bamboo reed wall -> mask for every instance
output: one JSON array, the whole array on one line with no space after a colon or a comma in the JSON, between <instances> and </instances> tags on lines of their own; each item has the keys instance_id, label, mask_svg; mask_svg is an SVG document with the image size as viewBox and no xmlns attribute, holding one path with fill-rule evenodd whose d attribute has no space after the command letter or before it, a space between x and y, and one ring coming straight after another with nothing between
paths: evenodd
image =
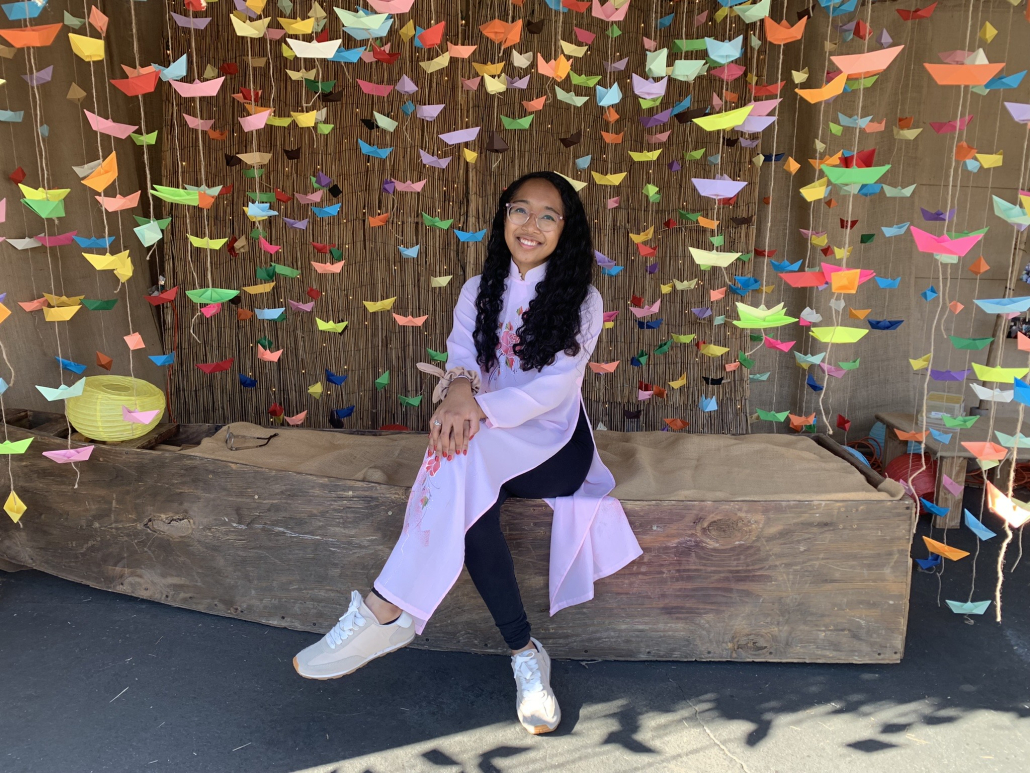
<instances>
[{"instance_id":1,"label":"bamboo reed wall","mask_svg":"<svg viewBox=\"0 0 1030 773\"><path fill-rule=\"evenodd\" d=\"M659 107L642 111L630 87L630 73L645 73L644 36L670 48L670 59L702 57L704 52L671 53L673 38L745 38L744 66L762 83L764 56L748 45L748 28L734 15L694 27L695 3L634 3L615 38L605 33L610 24L587 13L559 14L537 0L465 3L417 3L411 14L398 15L387 38L398 62L318 63L317 79L336 81L330 102L287 77L285 71L315 68L317 60L286 60L277 41L236 37L227 13L217 12L204 32L169 26L170 59L189 54L189 80L228 63L238 66L215 98L185 99L167 88L164 185L234 186L209 209L167 205L165 286L238 288L259 283L254 270L276 262L301 270L298 278L279 277L271 294L241 296L242 308L273 308L310 300L308 287L322 291L312 313L287 312L286 321L239 320L231 303L208 320L192 302L165 309L166 347L176 346L179 361L170 382L173 416L179 422L269 421L268 408L275 401L291 416L308 409L307 426L328 426L332 410L355 406L345 426L367 428L397 423L424 430L433 411L429 396L435 380L415 370L416 361L430 361L425 348L444 351L455 300L464 281L480 272L487 243L459 243L452 228L473 231L489 227L501 189L524 172L547 168L590 183L580 194L594 222L594 247L626 268L616 276L594 275L608 311L621 311L612 328L603 330L593 362L621 361L614 374L586 374L583 390L591 421L615 429L661 429L665 418L684 418L693 432L747 433L748 370L724 371L748 345L748 334L729 323L712 325L717 316L735 317L732 294L711 303L708 293L751 271L751 262L701 272L686 247L712 248L708 236L725 234L724 250L752 253L758 190L754 148L740 146L736 132L708 132L674 117L663 126L645 130L638 118L670 108L689 94L696 109L729 90L750 102L744 76L728 84L706 74L689 83L672 80ZM571 61L576 74L602 76L600 86L619 82L624 94L615 124L606 122L591 90L562 81L561 88L591 98L579 108L555 100L555 81L536 73L536 54L555 60L562 39L577 45L574 26L597 34L585 55ZM321 204L342 203L340 215L320 220L295 201L271 206L293 220L311 217L305 231L288 228L281 216L259 223L266 240L283 248L274 256L261 252L245 212L248 191L313 192L309 177L321 170L343 189L336 199L327 190ZM276 116L322 108L333 129L326 135L294 126L243 133L237 118L248 114L235 95L241 87L262 90L257 104L274 106ZM355 80L394 85L404 73L419 86L410 101L418 105L447 105L433 122L403 115L404 94L368 97ZM515 79L530 74L529 87L492 95L463 88L462 80L476 77L473 63L505 62L503 73ZM699 197L689 178L721 174L750 182L730 208ZM503 50L478 29L494 18L541 22L538 35L524 28L520 43ZM651 355L643 367L631 367L630 357L668 341L672 334L696 333L697 340L729 347L724 357L705 357L695 345L674 343L666 355ZM410 19L423 28L446 21L443 47L425 50L403 41L397 31ZM632 295L662 302L659 329L641 330L628 307ZM247 238L247 251L238 256L192 247L186 236ZM273 156L258 179L244 177L247 164L227 167L224 154L270 150ZM417 64L443 54L448 43L479 46L472 55L429 75ZM310 242L339 245L346 263L340 274L316 274L309 261L331 259L315 252ZM659 270L650 275L629 236L654 226ZM480 155L474 164L436 135L473 126L483 127L469 147ZM396 314L429 317L422 327L400 327L389 312L368 313L362 303L394 297ZM527 116L521 101L548 95L528 131L505 131L499 118ZM589 153L593 172L629 172L619 187L598 186L574 161ZM421 193L385 193L381 186L388 178L427 182ZM229 132L223 141L186 126L183 113L214 121L214 129ZM258 360L256 341L266 336L283 352L278 364ZM722 221L717 232L677 218L677 208ZM375 110L400 122L393 134L364 126ZM342 32L340 20L327 5L329 39L344 37L343 48L361 45ZM667 388L667 397L637 401L638 380ZM356 139L394 149L385 160L361 155ZM193 365L236 358L231 370L209 376ZM696 289L661 294L660 284L699 278ZM422 225L422 212L455 221L448 232ZM418 149L452 160L444 170L422 165ZM343 334L317 331L315 319L350 322ZM655 162L633 162L626 151L664 150ZM512 65L511 50L533 54L533 64L521 71ZM486 150L495 130L510 148L499 155ZM662 200L652 204L641 190L647 182L658 186ZM599 131L626 132L622 144L606 144ZM718 398L718 411L699 411L701 395ZM629 58L624 71L607 73L603 62ZM397 247L422 245L417 259L402 258ZM324 369L349 377L341 387L326 382ZM670 130L665 144L648 144L644 135ZM367 217L390 212L386 226L370 228ZM675 10L673 25L657 31L658 16ZM430 277L454 275L447 287L430 288ZM403 406L397 395L421 396L420 407ZM311 4L297 1L291 16L304 19ZM559 141L581 131L582 142L568 149ZM242 388L238 372L258 380L257 388ZM704 147L704 158L686 162L683 153ZM378 391L373 382L389 369L390 383ZM699 321L693 307L712 307L712 316ZM326 391L316 400L307 389L320 381ZM281 150L300 148L300 159L288 160ZM720 387L705 384L704 377L725 377ZM684 388L667 387L686 372ZM611 196L621 196L618 208L606 207ZM737 226L730 217L753 219ZM625 418L640 410L639 422Z\"/></svg>"}]
</instances>

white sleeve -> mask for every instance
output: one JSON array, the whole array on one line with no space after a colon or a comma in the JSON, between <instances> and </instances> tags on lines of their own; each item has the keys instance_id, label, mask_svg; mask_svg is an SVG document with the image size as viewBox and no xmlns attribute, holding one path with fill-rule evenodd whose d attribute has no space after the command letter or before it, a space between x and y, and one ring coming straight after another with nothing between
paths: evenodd
<instances>
[{"instance_id":1,"label":"white sleeve","mask_svg":"<svg viewBox=\"0 0 1030 773\"><path fill-rule=\"evenodd\" d=\"M479 365L476 361L477 353L473 337L477 315L475 303L477 298L480 278L477 276L470 279L463 285L453 312L453 323L451 332L447 340L447 369L460 366L479 374L482 382L483 376Z\"/></svg>"},{"instance_id":2,"label":"white sleeve","mask_svg":"<svg viewBox=\"0 0 1030 773\"><path fill-rule=\"evenodd\" d=\"M603 301L599 292L591 286L588 296L581 308L581 327L579 335L580 351L576 356L569 356L563 351L558 352L553 363L543 368L529 383L478 394L475 398L486 415L488 426L505 428L518 426L560 405L570 393L580 389L587 364L593 354L603 323Z\"/></svg>"}]
</instances>

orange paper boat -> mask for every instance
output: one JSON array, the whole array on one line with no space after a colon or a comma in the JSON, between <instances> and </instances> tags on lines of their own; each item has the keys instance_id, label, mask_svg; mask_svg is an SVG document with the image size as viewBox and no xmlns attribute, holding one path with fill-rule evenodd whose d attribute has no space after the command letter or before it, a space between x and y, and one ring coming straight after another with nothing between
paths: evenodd
<instances>
[{"instance_id":1,"label":"orange paper boat","mask_svg":"<svg viewBox=\"0 0 1030 773\"><path fill-rule=\"evenodd\" d=\"M929 433L929 431L917 432L905 432L898 429L894 429L899 439L903 441L909 441L922 442Z\"/></svg>"},{"instance_id":2,"label":"orange paper boat","mask_svg":"<svg viewBox=\"0 0 1030 773\"><path fill-rule=\"evenodd\" d=\"M808 16L804 17L796 24L792 27L786 21L778 22L773 21L771 17L765 16L764 22L766 37L771 44L782 45L800 40L804 33L806 26Z\"/></svg>"},{"instance_id":3,"label":"orange paper boat","mask_svg":"<svg viewBox=\"0 0 1030 773\"><path fill-rule=\"evenodd\" d=\"M956 561L969 555L968 551L963 550L949 546L924 536L923 537L924 542L929 552L937 554L954 561Z\"/></svg>"},{"instance_id":4,"label":"orange paper boat","mask_svg":"<svg viewBox=\"0 0 1030 773\"><path fill-rule=\"evenodd\" d=\"M983 86L1005 67L1005 63L969 64L960 65L923 63L938 85L979 86Z\"/></svg>"},{"instance_id":5,"label":"orange paper boat","mask_svg":"<svg viewBox=\"0 0 1030 773\"><path fill-rule=\"evenodd\" d=\"M833 62L843 73L852 78L864 78L884 71L903 49L903 44L891 48L859 54L835 56L829 57Z\"/></svg>"},{"instance_id":6,"label":"orange paper boat","mask_svg":"<svg viewBox=\"0 0 1030 773\"><path fill-rule=\"evenodd\" d=\"M63 25L59 24L29 26L7 29L0 29L0 36L8 41L14 48L43 47L51 45Z\"/></svg>"},{"instance_id":7,"label":"orange paper boat","mask_svg":"<svg viewBox=\"0 0 1030 773\"><path fill-rule=\"evenodd\" d=\"M977 442L967 441L960 444L976 457L976 459L986 461L999 461L1004 459L1007 454L1007 449L999 445L992 442Z\"/></svg>"}]
</instances>

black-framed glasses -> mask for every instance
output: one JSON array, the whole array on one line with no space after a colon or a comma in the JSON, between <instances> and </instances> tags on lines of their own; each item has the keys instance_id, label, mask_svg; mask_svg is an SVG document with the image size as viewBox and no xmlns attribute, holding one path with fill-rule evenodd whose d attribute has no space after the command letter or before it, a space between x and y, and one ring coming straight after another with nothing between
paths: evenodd
<instances>
[{"instance_id":1,"label":"black-framed glasses","mask_svg":"<svg viewBox=\"0 0 1030 773\"><path fill-rule=\"evenodd\" d=\"M508 203L506 206L506 212L508 220L514 225L523 225L527 223L532 215L529 209L521 204ZM563 216L548 212L536 216L536 224L538 229L542 232L547 233L552 232L557 229L559 222L563 220Z\"/></svg>"},{"instance_id":2,"label":"black-framed glasses","mask_svg":"<svg viewBox=\"0 0 1030 773\"><path fill-rule=\"evenodd\" d=\"M278 436L278 432L266 437L261 437L235 434L229 429L227 429L225 440L226 446L230 451L243 450L251 450L264 447L274 438ZM256 444L252 444L247 441L261 441ZM241 446L237 446L237 441L242 441Z\"/></svg>"}]
</instances>

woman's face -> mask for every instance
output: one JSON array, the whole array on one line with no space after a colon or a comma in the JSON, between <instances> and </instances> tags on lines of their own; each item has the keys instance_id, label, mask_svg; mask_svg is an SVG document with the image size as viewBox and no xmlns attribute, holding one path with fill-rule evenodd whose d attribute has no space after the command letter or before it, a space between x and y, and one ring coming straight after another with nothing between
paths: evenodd
<instances>
[{"instance_id":1,"label":"woman's face","mask_svg":"<svg viewBox=\"0 0 1030 773\"><path fill-rule=\"evenodd\" d=\"M534 178L525 182L514 192L505 219L505 241L514 261L523 277L531 269L545 262L554 251L559 241L564 224L564 212L560 194L552 184L544 179ZM528 220L523 224L515 225L511 216L528 214ZM543 230L551 226L552 230Z\"/></svg>"}]
</instances>

